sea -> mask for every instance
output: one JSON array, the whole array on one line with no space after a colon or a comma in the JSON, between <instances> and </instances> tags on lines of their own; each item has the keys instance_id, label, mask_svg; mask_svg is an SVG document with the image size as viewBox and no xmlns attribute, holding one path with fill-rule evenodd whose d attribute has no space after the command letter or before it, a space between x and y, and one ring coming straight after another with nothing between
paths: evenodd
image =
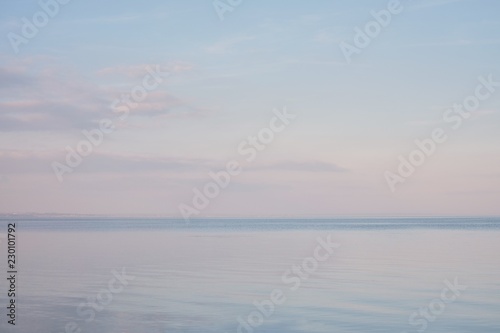
<instances>
[{"instance_id":1,"label":"sea","mask_svg":"<svg viewBox=\"0 0 500 333\"><path fill-rule=\"evenodd\" d=\"M84 217L13 217L2 217L0 226L0 333L35 333L212 333L363 332L500 333L500 218L489 217L445 218L242 219L218 218L194 220Z\"/></svg>"}]
</instances>

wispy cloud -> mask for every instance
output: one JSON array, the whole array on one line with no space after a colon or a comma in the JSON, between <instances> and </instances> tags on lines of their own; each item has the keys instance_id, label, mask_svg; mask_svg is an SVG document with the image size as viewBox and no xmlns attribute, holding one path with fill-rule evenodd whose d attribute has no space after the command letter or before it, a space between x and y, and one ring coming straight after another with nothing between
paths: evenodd
<instances>
[{"instance_id":1,"label":"wispy cloud","mask_svg":"<svg viewBox=\"0 0 500 333\"><path fill-rule=\"evenodd\" d=\"M269 170L282 171L305 172L346 172L349 170L332 163L317 161L282 161L276 163L260 166L256 166L249 169L252 170Z\"/></svg>"},{"instance_id":2,"label":"wispy cloud","mask_svg":"<svg viewBox=\"0 0 500 333\"><path fill-rule=\"evenodd\" d=\"M332 44L336 44L340 43L343 39L336 33L328 30L322 29L317 32L313 38L313 41L321 44L325 44L327 45Z\"/></svg>"},{"instance_id":3,"label":"wispy cloud","mask_svg":"<svg viewBox=\"0 0 500 333\"><path fill-rule=\"evenodd\" d=\"M25 62L19 62L13 66L0 67L0 130L7 131L15 131L64 130L88 128L103 118L112 118L116 116L110 106L114 99L126 92L114 86L94 84L90 79L78 73L59 66L50 65L40 69ZM179 107L196 113L196 108L192 107L186 102L170 93L163 88L149 93L147 98L135 108L131 109L131 114L138 116L151 116L167 114L173 112ZM133 66L109 67L97 72L101 74L117 74L129 77L131 86L142 82L142 78L147 74L146 65L131 65ZM193 66L181 62L168 65L172 74L178 74L190 70Z\"/></svg>"},{"instance_id":4,"label":"wispy cloud","mask_svg":"<svg viewBox=\"0 0 500 333\"><path fill-rule=\"evenodd\" d=\"M454 40L448 40L429 42L417 43L402 45L404 47L431 47L435 46L437 47L456 46L460 47L461 46L471 46L495 44L500 44L500 39L485 39L481 40L459 39Z\"/></svg>"},{"instance_id":5,"label":"wispy cloud","mask_svg":"<svg viewBox=\"0 0 500 333\"><path fill-rule=\"evenodd\" d=\"M470 1L468 0L423 0L419 1L413 1L410 10L415 10L426 9L443 6L448 5L459 2Z\"/></svg>"},{"instance_id":6,"label":"wispy cloud","mask_svg":"<svg viewBox=\"0 0 500 333\"><path fill-rule=\"evenodd\" d=\"M120 66L116 66L106 67L99 70L97 72L98 75L112 75L123 76L136 79L139 79L145 76L148 72L147 68L155 68L158 64L137 64L139 65ZM191 64L186 62L173 62L165 65L164 67L169 69L170 72L175 73L180 73L190 71L195 67Z\"/></svg>"},{"instance_id":7,"label":"wispy cloud","mask_svg":"<svg viewBox=\"0 0 500 333\"><path fill-rule=\"evenodd\" d=\"M210 45L205 49L207 53L214 54L225 54L233 52L236 45L249 41L256 39L256 36L239 36L235 37L224 39Z\"/></svg>"},{"instance_id":8,"label":"wispy cloud","mask_svg":"<svg viewBox=\"0 0 500 333\"><path fill-rule=\"evenodd\" d=\"M199 159L176 157L164 157L141 155L137 154L131 155L104 153L96 153L88 157L79 169L79 172L90 173L136 173L156 171L173 172L178 172L183 173L195 171L206 171L215 167L214 161L205 159ZM17 150L0 150L0 173L5 174L40 173L52 173L51 166L52 161L57 160L64 160L67 151L39 151Z\"/></svg>"}]
</instances>

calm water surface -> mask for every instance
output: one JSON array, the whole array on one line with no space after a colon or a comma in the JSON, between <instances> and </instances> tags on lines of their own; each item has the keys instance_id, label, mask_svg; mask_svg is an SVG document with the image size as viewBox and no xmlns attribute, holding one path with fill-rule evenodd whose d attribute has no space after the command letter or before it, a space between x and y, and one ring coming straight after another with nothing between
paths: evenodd
<instances>
[{"instance_id":1,"label":"calm water surface","mask_svg":"<svg viewBox=\"0 0 500 333\"><path fill-rule=\"evenodd\" d=\"M186 225L183 221L167 220L97 219L15 219L17 230L17 316L15 328L7 323L7 282L4 277L0 283L1 307L0 332L34 333L39 332L139 333L184 332L412 332L500 332L500 219L475 219L230 220L198 220ZM324 262L310 260L318 246L318 237L340 244ZM268 304L274 289L282 292L281 303L260 311L253 302ZM7 277L6 239L0 237L0 271ZM311 272L292 273L293 266L301 267L305 259ZM1 220L0 236L5 236L7 223L14 220ZM458 282L459 287L454 294L447 286Z\"/></svg>"}]
</instances>

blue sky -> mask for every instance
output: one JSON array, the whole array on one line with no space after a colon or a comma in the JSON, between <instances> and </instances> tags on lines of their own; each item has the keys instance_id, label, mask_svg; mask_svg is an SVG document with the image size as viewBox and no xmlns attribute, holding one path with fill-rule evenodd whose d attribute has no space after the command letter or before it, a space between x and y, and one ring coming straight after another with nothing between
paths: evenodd
<instances>
[{"instance_id":1,"label":"blue sky","mask_svg":"<svg viewBox=\"0 0 500 333\"><path fill-rule=\"evenodd\" d=\"M355 31L373 20L371 12L386 9L389 1L243 1L220 20L211 1L123 1L104 6L102 2L73 0L59 8L59 12L15 53L7 34L21 34L23 16L30 20L41 8L37 1L3 2L0 13L0 149L0 213L80 213L179 216L179 204L192 202L193 189L210 182L209 172L223 169L227 161L238 158L237 145L269 124L274 109L286 109L298 117L265 148L210 204L199 216L286 216L499 215L500 155L499 147L500 91L491 94L456 131L448 132L449 139L393 193L388 187L383 173L397 170L399 155L407 156L415 147L414 140L427 138L442 121L444 111L474 93L480 76L500 79L500 2L491 0L400 1L404 11L392 17L391 22L348 64L339 46L342 41L353 43ZM100 119L115 117L110 103L140 84L149 69L158 65L169 71L170 75L135 108L72 173L59 182L51 166L54 161L64 161L67 146L74 147L83 139L82 130L93 130Z\"/></svg>"}]
</instances>

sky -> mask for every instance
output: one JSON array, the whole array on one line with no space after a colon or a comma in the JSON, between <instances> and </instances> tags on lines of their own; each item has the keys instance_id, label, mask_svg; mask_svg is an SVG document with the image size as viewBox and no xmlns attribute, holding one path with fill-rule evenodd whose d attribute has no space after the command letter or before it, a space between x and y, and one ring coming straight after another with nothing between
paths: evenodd
<instances>
[{"instance_id":1,"label":"sky","mask_svg":"<svg viewBox=\"0 0 500 333\"><path fill-rule=\"evenodd\" d=\"M500 17L500 2L494 0L318 1L210 0L170 1L112 1L79 0L1 1L0 17L0 213L83 214L185 217L329 217L352 216L500 216ZM218 173L219 184L212 179Z\"/></svg>"}]
</instances>

